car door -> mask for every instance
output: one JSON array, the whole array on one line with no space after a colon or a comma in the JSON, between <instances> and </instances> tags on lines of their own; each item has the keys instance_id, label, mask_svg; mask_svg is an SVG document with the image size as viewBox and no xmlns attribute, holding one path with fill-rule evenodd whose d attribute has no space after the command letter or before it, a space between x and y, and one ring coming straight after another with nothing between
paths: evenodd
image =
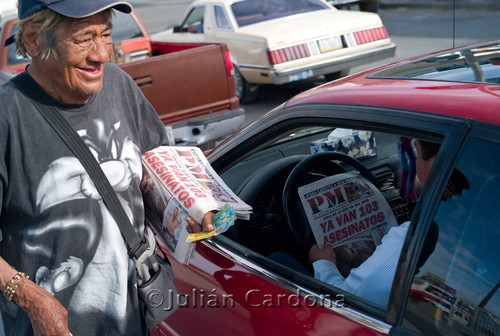
<instances>
[{"instance_id":1,"label":"car door","mask_svg":"<svg viewBox=\"0 0 500 336\"><path fill-rule=\"evenodd\" d=\"M469 126L466 122L452 118L377 108L316 105L304 108L278 109L269 114L281 122L257 127L253 133L251 126L240 139L232 139L226 143L227 148L212 164L230 187L241 197L245 186L261 185L260 194L271 196L254 204L254 217L249 223L240 223L239 235L233 233L217 237L211 241L198 243L189 267L173 262L177 287L185 298L185 305L157 328L160 334L203 334L273 335L330 334L355 335L359 334L382 335L400 332L400 317L405 305L403 298L408 297L413 276L407 269L418 263L414 255L419 253L432 218L439 202L438 194L444 191L449 169L454 167L455 158ZM376 131L377 155L364 159L363 164L378 176L399 223L410 220L408 207L398 199L395 176L400 168L397 150L397 142L400 135L416 138L423 137L443 143L431 185L417 192L423 195L417 206L416 211L392 287L392 296L386 309L361 296L320 281L270 257L278 245L292 253L299 250L298 244L289 238L289 234L283 226L272 227L280 216L281 190L274 190L287 178L288 168L310 153L311 140L316 137L323 139L334 126ZM227 169L227 165L254 150L255 154Z\"/></svg>"},{"instance_id":2,"label":"car door","mask_svg":"<svg viewBox=\"0 0 500 336\"><path fill-rule=\"evenodd\" d=\"M397 312L393 312L399 325L393 335L423 334L428 335L500 335L500 268L500 246L498 242L500 235L500 210L497 193L500 187L500 133L497 127L478 123L474 123L468 136L460 147L459 156L455 159L452 168L453 173L460 172L466 179L469 188L447 201L441 201L432 213L432 221L436 226L437 241L431 246L420 245L420 249L426 260L417 270L406 269L413 274L404 286L406 293L401 292L401 298L405 308ZM401 259L410 264L412 259L409 254Z\"/></svg>"}]
</instances>

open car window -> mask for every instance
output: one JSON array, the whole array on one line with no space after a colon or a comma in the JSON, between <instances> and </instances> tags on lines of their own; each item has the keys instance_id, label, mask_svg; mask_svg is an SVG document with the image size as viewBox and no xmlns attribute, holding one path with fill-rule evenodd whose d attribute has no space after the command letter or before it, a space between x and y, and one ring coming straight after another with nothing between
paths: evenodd
<instances>
[{"instance_id":1,"label":"open car window","mask_svg":"<svg viewBox=\"0 0 500 336\"><path fill-rule=\"evenodd\" d=\"M308 248L304 247L290 229L287 219L287 210L283 203L283 193L291 172L298 163L313 154L332 152L342 153L357 160L372 173L383 203L373 205L374 198L362 196L357 203L357 198L350 203L351 209L339 207L336 214L329 217L330 224L325 224L326 237L332 237L332 244L341 236L352 238L349 243L340 244L338 251L339 257L349 261L348 269L341 272L347 277L351 269L357 267L368 258L380 242L381 237L388 232L391 225L397 226L409 220L413 206L399 196L401 163L398 151L399 134L395 131L382 132L363 129L337 128L323 125L295 128L270 141L264 146L220 175L235 193L254 208L250 221L239 221L226 233L226 237L257 254L257 259L271 267L277 262L297 273L297 279L316 290L329 293L333 297L346 294L350 305L360 304L364 310L382 317L386 309L360 293L353 294L346 290L314 278L313 268L308 260ZM305 174L316 180L321 179L330 174L324 160ZM388 225L388 218L376 216L385 205L395 221ZM301 266L296 267L280 257L275 258L275 252L283 253L289 256ZM341 167L357 176L358 170L342 162ZM357 191L342 194L347 198L364 188L363 184L356 184ZM419 182L415 180L414 189L417 195L422 191ZM392 278L392 274L388 280L386 300L388 299ZM353 252L356 258L350 258L349 252ZM315 238L310 236L303 239L313 239L313 244ZM307 219L301 225L308 226ZM307 270L300 271L302 266Z\"/></svg>"},{"instance_id":2,"label":"open car window","mask_svg":"<svg viewBox=\"0 0 500 336\"><path fill-rule=\"evenodd\" d=\"M203 33L204 29L203 28L204 22L205 6L195 6L190 12L187 16L183 23L181 24L180 29L181 32L198 33Z\"/></svg>"}]
</instances>

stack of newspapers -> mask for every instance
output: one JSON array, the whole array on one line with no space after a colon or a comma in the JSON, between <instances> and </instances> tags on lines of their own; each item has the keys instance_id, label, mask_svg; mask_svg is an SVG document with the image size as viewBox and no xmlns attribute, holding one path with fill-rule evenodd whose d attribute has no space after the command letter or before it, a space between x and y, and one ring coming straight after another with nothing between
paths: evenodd
<instances>
[{"instance_id":1,"label":"stack of newspapers","mask_svg":"<svg viewBox=\"0 0 500 336\"><path fill-rule=\"evenodd\" d=\"M212 168L199 147L169 146L161 146L142 155L143 177L141 184L145 207L146 220L155 230L163 243L177 260L183 264L187 264L192 255L195 245L188 233L185 219L189 215L200 224L205 213L212 211L220 211L214 219L220 218L224 222L220 225L214 222L216 229L211 235L222 233L222 228L227 229L230 225L229 220L239 219L248 220L253 209L232 192Z\"/></svg>"}]
</instances>

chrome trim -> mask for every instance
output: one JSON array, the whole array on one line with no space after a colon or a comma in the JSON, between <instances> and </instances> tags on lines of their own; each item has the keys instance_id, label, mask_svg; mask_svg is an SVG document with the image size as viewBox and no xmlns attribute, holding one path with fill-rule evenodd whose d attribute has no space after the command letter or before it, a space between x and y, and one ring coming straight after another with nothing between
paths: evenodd
<instances>
[{"instance_id":1,"label":"chrome trim","mask_svg":"<svg viewBox=\"0 0 500 336\"><path fill-rule=\"evenodd\" d=\"M200 242L220 254L221 254L245 268L264 277L271 282L291 292L293 292L298 289L300 290L301 297L310 296L317 298L319 302L325 301L325 298L310 290L294 283L261 267L252 261L244 258L236 254L230 250L224 247L212 240ZM330 300L328 307L320 304L322 307L340 315L354 322L369 328L379 333L389 334L392 326L365 314L356 311L350 308L341 307Z\"/></svg>"},{"instance_id":2,"label":"chrome trim","mask_svg":"<svg viewBox=\"0 0 500 336\"><path fill-rule=\"evenodd\" d=\"M248 64L244 64L238 63L237 67L238 66L240 68L245 68L256 69L267 70L271 71L271 68L268 66L254 65Z\"/></svg>"}]
</instances>

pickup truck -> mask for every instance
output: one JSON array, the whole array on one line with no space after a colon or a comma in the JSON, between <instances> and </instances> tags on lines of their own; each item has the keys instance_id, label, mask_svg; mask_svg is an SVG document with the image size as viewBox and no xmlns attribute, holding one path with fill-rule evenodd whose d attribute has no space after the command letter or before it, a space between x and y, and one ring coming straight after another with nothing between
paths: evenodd
<instances>
[{"instance_id":1,"label":"pickup truck","mask_svg":"<svg viewBox=\"0 0 500 336\"><path fill-rule=\"evenodd\" d=\"M240 129L244 122L245 112L240 106L238 98L235 94L234 71L227 45L223 43L174 43L151 41L150 36L139 16L134 11L129 15L117 12L113 22L113 31L114 51L111 61L116 63L133 78L157 112L164 124L172 128L176 144L183 145L194 145L206 149L212 147L214 143ZM14 43L4 48L4 42L17 31L17 16L1 19L0 83L23 71L30 60L21 58L16 52Z\"/></svg>"}]
</instances>

